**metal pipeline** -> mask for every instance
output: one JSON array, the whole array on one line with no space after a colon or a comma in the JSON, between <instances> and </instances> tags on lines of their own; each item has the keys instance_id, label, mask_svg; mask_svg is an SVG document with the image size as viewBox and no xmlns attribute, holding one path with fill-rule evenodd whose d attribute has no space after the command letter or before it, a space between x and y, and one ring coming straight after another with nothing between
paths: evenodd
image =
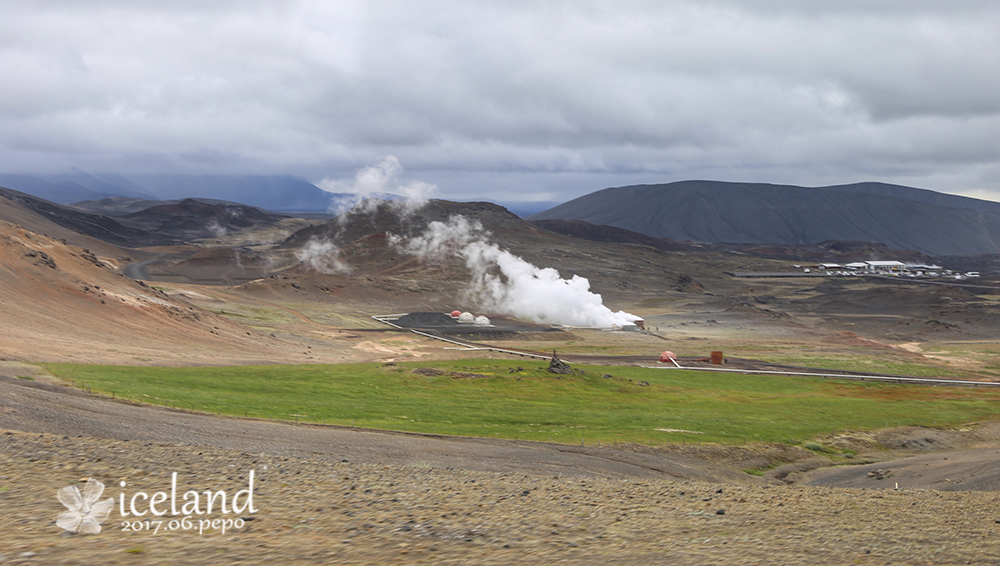
<instances>
[{"instance_id":1,"label":"metal pipeline","mask_svg":"<svg viewBox=\"0 0 1000 566\"><path fill-rule=\"evenodd\" d=\"M962 380L954 380L922 378L875 376L869 376L850 374L834 374L799 372L788 372L761 370L750 370L719 368L693 367L680 366L676 360L671 360L676 367L666 366L639 366L650 369L674 369L700 371L710 371L749 374L757 374L780 375L818 377L895 382L902 383L945 385L999 386L998 382L985 382Z\"/></svg>"}]
</instances>

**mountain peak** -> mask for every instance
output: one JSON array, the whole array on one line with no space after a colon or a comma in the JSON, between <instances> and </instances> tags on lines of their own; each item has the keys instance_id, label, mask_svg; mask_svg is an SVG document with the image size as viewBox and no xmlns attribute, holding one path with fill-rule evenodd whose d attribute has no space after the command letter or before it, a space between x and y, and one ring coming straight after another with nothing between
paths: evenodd
<instances>
[{"instance_id":1,"label":"mountain peak","mask_svg":"<svg viewBox=\"0 0 1000 566\"><path fill-rule=\"evenodd\" d=\"M530 217L534 220L562 219L579 220L631 230L654 237L694 242L793 245L809 245L831 240L881 242L894 249L913 250L932 255L963 255L1000 253L1000 203L877 182L811 188L791 185L690 180L664 184L617 187L594 192Z\"/></svg>"}]
</instances>

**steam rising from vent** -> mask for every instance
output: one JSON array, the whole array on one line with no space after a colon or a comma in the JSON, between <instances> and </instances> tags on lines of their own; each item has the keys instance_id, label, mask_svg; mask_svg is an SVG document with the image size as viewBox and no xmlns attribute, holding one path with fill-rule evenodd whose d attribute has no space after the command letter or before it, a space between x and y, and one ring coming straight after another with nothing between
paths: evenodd
<instances>
[{"instance_id":1,"label":"steam rising from vent","mask_svg":"<svg viewBox=\"0 0 1000 566\"><path fill-rule=\"evenodd\" d=\"M420 181L403 182L400 178L404 168L395 156L390 155L381 159L376 165L358 170L353 181L342 181L325 179L316 185L329 192L350 193L349 198L331 199L329 211L338 215L334 224L339 227L332 237L336 241L344 231L345 213L349 211L364 214L375 214L380 204L386 203L402 220L425 205L427 201L437 190L438 186ZM330 240L311 240L296 253L297 258L320 272L328 274L345 273L350 272L350 267L339 258L339 248Z\"/></svg>"},{"instance_id":2,"label":"steam rising from vent","mask_svg":"<svg viewBox=\"0 0 1000 566\"><path fill-rule=\"evenodd\" d=\"M310 240L306 245L296 251L296 256L301 262L306 263L316 270L323 273L328 274L348 273L351 269L348 265L340 260L339 256L340 250L336 245L328 241L324 241Z\"/></svg>"},{"instance_id":3,"label":"steam rising from vent","mask_svg":"<svg viewBox=\"0 0 1000 566\"><path fill-rule=\"evenodd\" d=\"M411 181L403 182L400 177L404 169L396 156L389 155L381 159L376 165L358 170L353 181L345 181L325 179L317 184L321 189L331 192L352 194L350 198L332 200L329 211L334 214L341 214L356 207L362 212L373 213L381 201L388 201L398 213L405 217L424 205L429 198L436 192L438 186L420 181Z\"/></svg>"},{"instance_id":4,"label":"steam rising from vent","mask_svg":"<svg viewBox=\"0 0 1000 566\"><path fill-rule=\"evenodd\" d=\"M212 219L205 228L210 232L216 237L221 237L227 235L227 229L219 224L216 219Z\"/></svg>"},{"instance_id":5,"label":"steam rising from vent","mask_svg":"<svg viewBox=\"0 0 1000 566\"><path fill-rule=\"evenodd\" d=\"M591 292L589 280L576 275L564 280L555 269L538 267L487 240L489 235L478 221L471 222L463 216L451 216L447 222L431 222L423 235L408 240L392 236L391 241L396 247L421 259L461 258L472 273L472 279L469 290L470 298L479 301L482 307L498 313L531 319L541 323L557 323L571 326L598 327L622 326L640 319L624 311L613 312L604 305L601 295Z\"/></svg>"}]
</instances>

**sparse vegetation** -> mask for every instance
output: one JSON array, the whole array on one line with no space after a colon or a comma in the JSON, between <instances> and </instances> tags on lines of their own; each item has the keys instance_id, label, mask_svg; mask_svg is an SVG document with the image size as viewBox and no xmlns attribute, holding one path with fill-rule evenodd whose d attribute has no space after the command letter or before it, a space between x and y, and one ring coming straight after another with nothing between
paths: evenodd
<instances>
[{"instance_id":1,"label":"sparse vegetation","mask_svg":"<svg viewBox=\"0 0 1000 566\"><path fill-rule=\"evenodd\" d=\"M807 442L803 444L804 448L811 451L826 454L835 454L838 453L834 450L821 444L814 442Z\"/></svg>"},{"instance_id":2,"label":"sparse vegetation","mask_svg":"<svg viewBox=\"0 0 1000 566\"><path fill-rule=\"evenodd\" d=\"M905 362L889 356L875 357L869 352L858 352L854 354L841 354L835 355L825 354L798 356L791 356L778 354L767 357L769 361L784 364L844 371L852 371L906 376L929 377L974 377L960 368L950 368L939 362L928 360L921 363Z\"/></svg>"}]
</instances>

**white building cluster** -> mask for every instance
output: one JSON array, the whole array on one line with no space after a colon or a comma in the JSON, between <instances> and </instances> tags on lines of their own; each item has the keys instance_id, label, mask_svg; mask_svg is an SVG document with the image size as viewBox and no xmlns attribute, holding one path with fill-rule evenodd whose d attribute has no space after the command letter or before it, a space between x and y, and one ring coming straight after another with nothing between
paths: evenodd
<instances>
[{"instance_id":1,"label":"white building cluster","mask_svg":"<svg viewBox=\"0 0 1000 566\"><path fill-rule=\"evenodd\" d=\"M869 261L848 263L843 265L834 263L826 263L810 266L795 265L807 273L818 272L833 276L848 276L871 275L917 278L944 278L962 280L979 277L979 272L964 272L945 269L939 265L916 263L908 263L892 260L886 261Z\"/></svg>"},{"instance_id":2,"label":"white building cluster","mask_svg":"<svg viewBox=\"0 0 1000 566\"><path fill-rule=\"evenodd\" d=\"M485 327L492 326L492 324L488 317L483 315L475 316L469 312L455 311L451 313L452 318L456 319L460 324L472 324L472 325Z\"/></svg>"}]
</instances>

